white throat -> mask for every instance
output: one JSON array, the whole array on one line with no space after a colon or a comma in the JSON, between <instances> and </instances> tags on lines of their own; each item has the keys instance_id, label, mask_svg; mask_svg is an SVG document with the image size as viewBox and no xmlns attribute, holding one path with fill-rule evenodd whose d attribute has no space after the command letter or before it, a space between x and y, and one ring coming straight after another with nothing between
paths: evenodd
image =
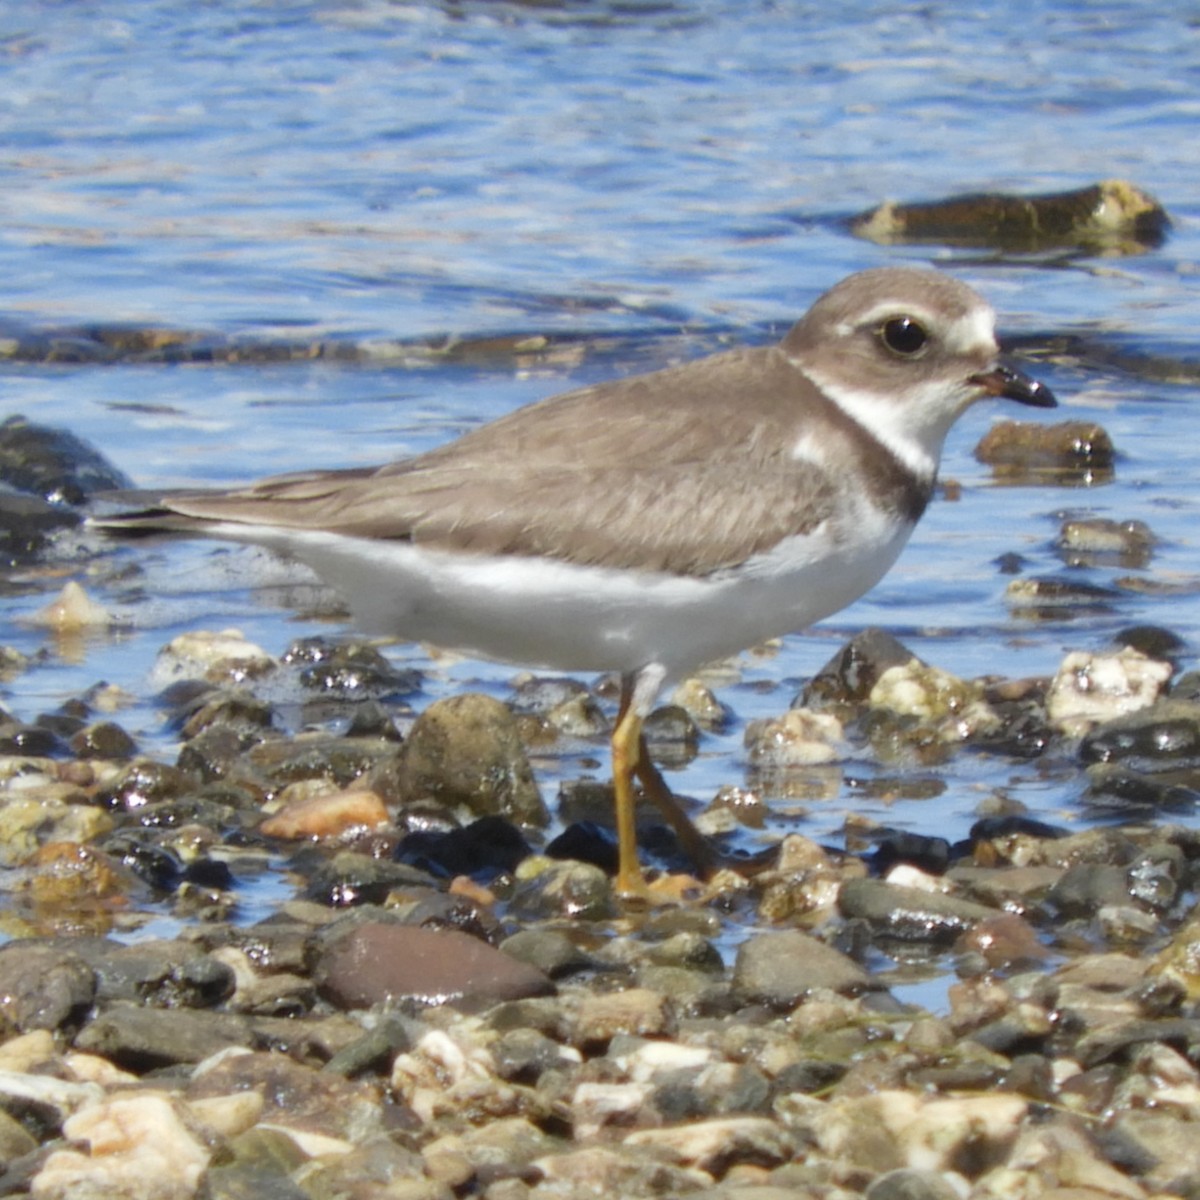
<instances>
[{"instance_id":1,"label":"white throat","mask_svg":"<svg viewBox=\"0 0 1200 1200\"><path fill-rule=\"evenodd\" d=\"M848 416L885 447L920 479L933 479L936 474L945 437L959 410L959 405L948 404L944 385L931 381L910 394L901 405L895 398L864 389L847 388L844 383L836 382L805 365L796 365ZM929 415L936 414L945 418L914 425L913 416L917 412Z\"/></svg>"}]
</instances>

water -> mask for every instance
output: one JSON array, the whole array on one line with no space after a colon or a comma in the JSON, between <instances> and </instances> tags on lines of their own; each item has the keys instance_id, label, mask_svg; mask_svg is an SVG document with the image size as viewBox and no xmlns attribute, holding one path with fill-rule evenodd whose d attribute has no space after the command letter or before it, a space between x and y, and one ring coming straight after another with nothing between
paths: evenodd
<instances>
[{"instance_id":1,"label":"water","mask_svg":"<svg viewBox=\"0 0 1200 1200\"><path fill-rule=\"evenodd\" d=\"M1146 521L1162 541L1145 573L1154 583L1196 579L1194 386L1115 366L1116 355L1199 360L1195 132L1200 110L1200 27L1184 13L1149 4L1109 3L947 4L669 3L117 3L88 4L0 3L3 86L0 90L0 324L25 335L101 325L158 326L255 347L281 341L376 349L358 361L0 366L0 411L75 429L144 486L234 482L293 467L351 465L418 451L511 408L568 386L778 334L829 284L852 270L881 263L942 261L989 296L1013 336L1085 335L1106 353L1038 365L1071 416L1100 421L1122 454L1114 482L1087 490L996 486L970 450L998 412L976 409L952 435L942 473L963 485L960 501L935 503L898 566L872 595L767 659L749 660L743 683L722 691L741 721L777 713L847 634L872 622L892 628L929 660L961 675L1050 673L1066 650L1102 648L1122 625L1161 622L1197 646L1198 597L1125 594L1110 611L1034 624L1008 612L998 557L1019 551L1027 573L1109 581L1121 571L1067 572L1051 546L1064 511ZM1157 195L1175 221L1163 248L1131 259L1001 260L922 247L884 249L847 237L839 219L889 198L914 201L974 190L1059 190L1124 176ZM57 653L9 686L4 702L28 719L103 678L142 696L156 649L182 628L235 624L273 652L320 625L262 602L212 546L112 551L147 570L153 601L131 612L132 633L91 641L69 661ZM957 836L997 788L1055 819L1077 820L1078 781L964 756L940 771L948 786L937 800L866 806L887 822ZM418 338L536 334L569 339L558 353L538 359L415 360L396 348ZM675 780L701 798L745 778L740 723ZM0 638L32 650L47 640L22 622L43 598L0 601ZM469 682L504 694L511 671L476 664L431 676L431 696ZM160 715L143 703L124 718L151 751L172 752ZM858 799L846 788L801 827L831 837ZM120 590L103 581L110 557L91 583L99 599L121 604Z\"/></svg>"}]
</instances>

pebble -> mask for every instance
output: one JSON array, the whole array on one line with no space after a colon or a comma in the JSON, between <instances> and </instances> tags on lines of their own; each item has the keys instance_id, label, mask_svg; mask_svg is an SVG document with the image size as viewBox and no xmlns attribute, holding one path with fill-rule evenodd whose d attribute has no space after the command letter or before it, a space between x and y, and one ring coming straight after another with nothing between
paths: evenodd
<instances>
[{"instance_id":1,"label":"pebble","mask_svg":"<svg viewBox=\"0 0 1200 1200\"><path fill-rule=\"evenodd\" d=\"M506 706L486 695L468 693L433 702L417 719L403 746L399 767L399 788L408 801L429 797L453 809L460 806L476 816L500 815L520 824L544 826L549 818L534 781L532 771L520 739L516 718Z\"/></svg>"},{"instance_id":2,"label":"pebble","mask_svg":"<svg viewBox=\"0 0 1200 1200\"><path fill-rule=\"evenodd\" d=\"M1149 707L1163 694L1174 670L1170 663L1151 659L1134 649L1126 648L1111 654L1095 654L1077 651L1068 654L1063 660L1046 694L1046 710L1051 722L1069 737L1080 737L1097 724Z\"/></svg>"},{"instance_id":3,"label":"pebble","mask_svg":"<svg viewBox=\"0 0 1200 1200\"><path fill-rule=\"evenodd\" d=\"M430 929L390 923L364 923L329 941L317 960L314 976L319 993L338 1009L368 1008L376 1004L405 1002L419 1007L447 1004L466 1009L476 1009L505 1000L552 994L555 985L540 971L468 935L451 929Z\"/></svg>"},{"instance_id":4,"label":"pebble","mask_svg":"<svg viewBox=\"0 0 1200 1200\"><path fill-rule=\"evenodd\" d=\"M733 971L733 988L740 1001L746 1004L760 1004L777 1011L792 1010L814 991L857 993L877 986L866 971L843 953L800 931L780 931L756 934L739 946Z\"/></svg>"},{"instance_id":5,"label":"pebble","mask_svg":"<svg viewBox=\"0 0 1200 1200\"><path fill-rule=\"evenodd\" d=\"M38 1200L71 1200L83 1196L103 1196L118 1200L179 1200L193 1196L211 1155L207 1146L188 1128L188 1124L171 1099L152 1091L114 1097L85 1108L64 1121L63 1134L71 1141L87 1148L54 1150L33 1180L31 1194Z\"/></svg>"}]
</instances>

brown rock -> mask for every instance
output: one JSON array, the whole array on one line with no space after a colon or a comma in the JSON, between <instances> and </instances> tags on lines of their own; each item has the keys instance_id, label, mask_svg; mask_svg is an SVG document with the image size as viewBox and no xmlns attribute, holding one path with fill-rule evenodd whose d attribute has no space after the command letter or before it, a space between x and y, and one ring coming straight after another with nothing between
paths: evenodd
<instances>
[{"instance_id":1,"label":"brown rock","mask_svg":"<svg viewBox=\"0 0 1200 1200\"><path fill-rule=\"evenodd\" d=\"M321 840L336 837L351 830L371 830L387 824L388 814L383 802L374 792L365 790L349 790L304 797L290 802L260 824L259 832L268 837Z\"/></svg>"},{"instance_id":2,"label":"brown rock","mask_svg":"<svg viewBox=\"0 0 1200 1200\"><path fill-rule=\"evenodd\" d=\"M429 797L451 806L463 805L477 816L501 815L519 824L545 825L548 818L519 735L516 718L502 703L486 695L469 693L435 701L417 719L403 747L399 767L401 793L410 799Z\"/></svg>"},{"instance_id":3,"label":"brown rock","mask_svg":"<svg viewBox=\"0 0 1200 1200\"><path fill-rule=\"evenodd\" d=\"M405 1001L422 1006L449 1004L463 1011L479 1011L501 1001L552 994L555 986L542 972L495 949L478 939L454 930L377 923L361 925L331 943L322 953L314 974L320 994L339 1008L365 1008L381 1003Z\"/></svg>"}]
</instances>

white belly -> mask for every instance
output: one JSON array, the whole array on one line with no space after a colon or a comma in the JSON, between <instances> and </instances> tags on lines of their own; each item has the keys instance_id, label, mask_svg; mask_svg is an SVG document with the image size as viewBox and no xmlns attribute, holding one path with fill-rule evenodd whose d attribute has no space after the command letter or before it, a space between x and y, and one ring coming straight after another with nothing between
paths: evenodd
<instances>
[{"instance_id":1,"label":"white belly","mask_svg":"<svg viewBox=\"0 0 1200 1200\"><path fill-rule=\"evenodd\" d=\"M671 679L774 636L796 631L845 607L873 586L893 564L912 529L864 505L852 521L789 540L736 570L705 578L650 574L524 558L470 556L391 542L289 529L218 524L208 530L211 536L266 545L299 558L343 596L363 631L436 644L482 658L556 670L632 671L657 662Z\"/></svg>"}]
</instances>

